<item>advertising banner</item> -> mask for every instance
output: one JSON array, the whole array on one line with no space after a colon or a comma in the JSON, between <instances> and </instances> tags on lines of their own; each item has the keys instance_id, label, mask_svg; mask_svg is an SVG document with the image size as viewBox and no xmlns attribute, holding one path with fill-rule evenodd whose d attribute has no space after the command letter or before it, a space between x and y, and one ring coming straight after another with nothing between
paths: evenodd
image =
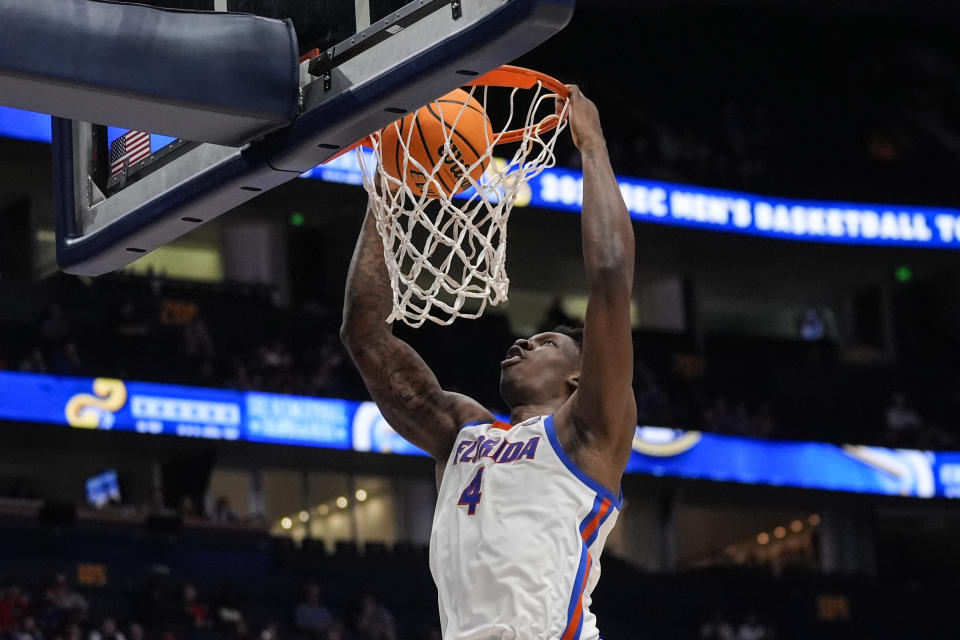
<instances>
[{"instance_id":1,"label":"advertising banner","mask_svg":"<svg viewBox=\"0 0 960 640\"><path fill-rule=\"evenodd\" d=\"M127 431L148 434L340 449L388 454L427 455L396 434L373 403L157 384L101 378L93 379L0 371L0 420L68 426L79 429ZM627 473L920 498L960 498L960 452L938 452L810 442L775 441L638 425Z\"/></svg>"}]
</instances>

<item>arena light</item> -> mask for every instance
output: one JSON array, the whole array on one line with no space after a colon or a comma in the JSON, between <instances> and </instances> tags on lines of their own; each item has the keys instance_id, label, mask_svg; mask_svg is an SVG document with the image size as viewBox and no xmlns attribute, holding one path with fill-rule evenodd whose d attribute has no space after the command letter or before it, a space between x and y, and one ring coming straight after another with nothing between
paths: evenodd
<instances>
[{"instance_id":1,"label":"arena light","mask_svg":"<svg viewBox=\"0 0 960 640\"><path fill-rule=\"evenodd\" d=\"M803 523L799 520L793 520L790 526L791 530L795 533L799 533L803 528Z\"/></svg>"},{"instance_id":2,"label":"arena light","mask_svg":"<svg viewBox=\"0 0 960 640\"><path fill-rule=\"evenodd\" d=\"M781 526L777 526L774 531L774 536L778 539L783 539L786 535L786 531L785 527Z\"/></svg>"},{"instance_id":3,"label":"arena light","mask_svg":"<svg viewBox=\"0 0 960 640\"><path fill-rule=\"evenodd\" d=\"M913 273L911 268L902 264L901 266L897 267L895 271L895 278L898 282L903 284L908 283L913 279Z\"/></svg>"},{"instance_id":4,"label":"arena light","mask_svg":"<svg viewBox=\"0 0 960 640\"><path fill-rule=\"evenodd\" d=\"M280 522L281 527L285 530L290 530L293 525L292 519L288 517L283 517Z\"/></svg>"},{"instance_id":5,"label":"arena light","mask_svg":"<svg viewBox=\"0 0 960 640\"><path fill-rule=\"evenodd\" d=\"M336 499L336 505L341 509L346 509L349 503L347 498L345 496L341 496Z\"/></svg>"},{"instance_id":6,"label":"arena light","mask_svg":"<svg viewBox=\"0 0 960 640\"><path fill-rule=\"evenodd\" d=\"M330 510L329 506L325 504L322 504L317 507L317 512L320 516L324 516L328 515Z\"/></svg>"},{"instance_id":7,"label":"arena light","mask_svg":"<svg viewBox=\"0 0 960 640\"><path fill-rule=\"evenodd\" d=\"M303 510L299 512L298 517L299 521L304 523L308 522L310 518L308 511L304 510Z\"/></svg>"},{"instance_id":8,"label":"arena light","mask_svg":"<svg viewBox=\"0 0 960 640\"><path fill-rule=\"evenodd\" d=\"M808 523L812 526L817 526L820 524L821 520L820 516L817 514L811 514L808 519Z\"/></svg>"},{"instance_id":9,"label":"arena light","mask_svg":"<svg viewBox=\"0 0 960 640\"><path fill-rule=\"evenodd\" d=\"M765 532L761 532L757 537L757 542L761 545L767 545L770 541L770 535Z\"/></svg>"}]
</instances>

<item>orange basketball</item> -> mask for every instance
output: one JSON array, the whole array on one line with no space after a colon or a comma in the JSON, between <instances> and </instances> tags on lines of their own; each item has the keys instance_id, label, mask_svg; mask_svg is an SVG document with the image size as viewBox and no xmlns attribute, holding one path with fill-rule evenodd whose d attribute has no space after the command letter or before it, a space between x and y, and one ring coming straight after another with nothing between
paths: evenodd
<instances>
[{"instance_id":1,"label":"orange basketball","mask_svg":"<svg viewBox=\"0 0 960 640\"><path fill-rule=\"evenodd\" d=\"M426 187L427 196L433 198L440 197L439 189L448 197L472 187L470 181L463 176L464 168L469 169L470 176L478 181L489 163L489 157L478 163L479 158L486 152L493 139L491 123L479 102L463 90L457 89L385 128L381 133L381 156L385 172L393 177L406 182L413 194L419 197ZM429 181L429 173L439 164L434 180ZM405 152L409 153L411 161L405 163ZM417 161L426 171L421 170L412 160ZM445 143L449 137L449 150Z\"/></svg>"}]
</instances>

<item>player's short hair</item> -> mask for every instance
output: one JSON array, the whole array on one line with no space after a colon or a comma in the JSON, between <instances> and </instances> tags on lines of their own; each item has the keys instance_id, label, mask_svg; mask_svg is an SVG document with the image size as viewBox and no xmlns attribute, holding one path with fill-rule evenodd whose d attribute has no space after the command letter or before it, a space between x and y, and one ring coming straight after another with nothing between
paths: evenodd
<instances>
[{"instance_id":1,"label":"player's short hair","mask_svg":"<svg viewBox=\"0 0 960 640\"><path fill-rule=\"evenodd\" d=\"M578 349L582 351L583 339L583 327L576 327L565 325L559 325L552 329L552 332L568 336L576 343Z\"/></svg>"}]
</instances>

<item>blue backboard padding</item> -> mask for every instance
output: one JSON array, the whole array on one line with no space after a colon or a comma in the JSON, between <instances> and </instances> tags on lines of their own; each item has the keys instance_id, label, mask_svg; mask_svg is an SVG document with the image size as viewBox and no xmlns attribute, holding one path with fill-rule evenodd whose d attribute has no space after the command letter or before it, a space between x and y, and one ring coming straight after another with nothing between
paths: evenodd
<instances>
[{"instance_id":1,"label":"blue backboard padding","mask_svg":"<svg viewBox=\"0 0 960 640\"><path fill-rule=\"evenodd\" d=\"M387 423L373 403L115 380L82 378L0 371L0 420L150 434L422 456L427 454L404 441ZM960 498L960 452L937 452L866 447L851 447L815 442L786 442L649 427L638 427L626 472L660 476L918 498Z\"/></svg>"},{"instance_id":2,"label":"blue backboard padding","mask_svg":"<svg viewBox=\"0 0 960 640\"><path fill-rule=\"evenodd\" d=\"M290 122L297 114L299 88L296 38L291 23L247 14L173 10L133 4L76 0L0 0L5 29L0 44L0 73L67 87L92 89L106 96L123 96L215 112L240 115L280 123Z\"/></svg>"}]
</instances>

